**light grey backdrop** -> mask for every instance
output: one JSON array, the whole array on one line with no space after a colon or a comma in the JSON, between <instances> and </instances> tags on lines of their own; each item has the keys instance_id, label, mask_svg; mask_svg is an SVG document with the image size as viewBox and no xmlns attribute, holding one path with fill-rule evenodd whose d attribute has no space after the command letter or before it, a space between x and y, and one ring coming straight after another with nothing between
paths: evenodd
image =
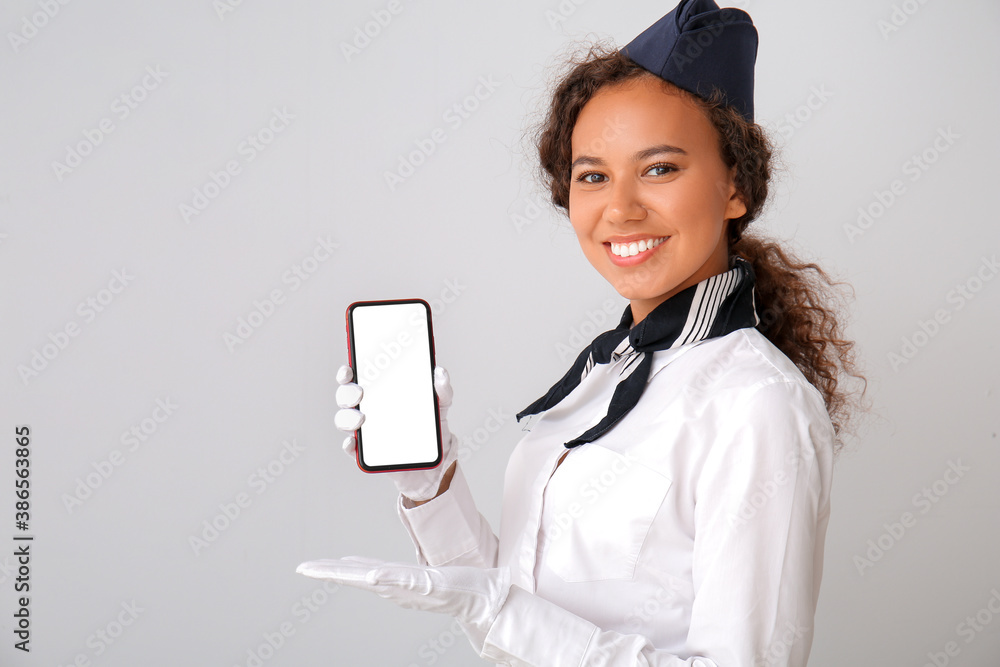
<instances>
[{"instance_id":1,"label":"light grey backdrop","mask_svg":"<svg viewBox=\"0 0 1000 667\"><path fill-rule=\"evenodd\" d=\"M625 303L584 260L567 221L543 206L523 136L558 54L587 34L625 43L673 6L671 2L386 0L343 3L210 0L151 3L10 0L0 10L3 129L0 133L0 280L2 284L0 466L0 662L4 665L465 665L478 661L446 617L405 610L357 590L330 590L293 572L301 560L354 554L411 561L414 552L395 515L392 483L363 473L342 453L334 423L334 371L346 358L344 310L353 300L417 296L433 303L438 356L456 387L451 426L464 442L464 465L481 511L498 527L502 473L520 432L512 416L558 378L582 343L615 323ZM1000 657L1000 537L998 533L998 252L996 167L1000 6L991 1L855 0L834 2L744 1L760 30L756 112L782 145L785 166L771 207L758 224L856 286L851 327L870 379L873 414L838 464L812 665L997 665ZM15 534L31 534L31 654L14 650ZM31 519L26 533L14 527L15 426L31 425Z\"/></svg>"}]
</instances>

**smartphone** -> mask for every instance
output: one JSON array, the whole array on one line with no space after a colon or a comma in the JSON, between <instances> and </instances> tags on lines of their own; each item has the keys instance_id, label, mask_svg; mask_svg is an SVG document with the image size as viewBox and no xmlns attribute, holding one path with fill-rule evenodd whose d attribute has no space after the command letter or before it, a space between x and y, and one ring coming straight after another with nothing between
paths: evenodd
<instances>
[{"instance_id":1,"label":"smartphone","mask_svg":"<svg viewBox=\"0 0 1000 667\"><path fill-rule=\"evenodd\" d=\"M434 468L441 463L442 449L438 402L433 381L435 363L430 305L421 299L352 302L347 311L349 361L354 373L354 381L362 387L363 395L358 408L365 416L365 421L356 432L358 466L366 472L378 472Z\"/></svg>"}]
</instances>

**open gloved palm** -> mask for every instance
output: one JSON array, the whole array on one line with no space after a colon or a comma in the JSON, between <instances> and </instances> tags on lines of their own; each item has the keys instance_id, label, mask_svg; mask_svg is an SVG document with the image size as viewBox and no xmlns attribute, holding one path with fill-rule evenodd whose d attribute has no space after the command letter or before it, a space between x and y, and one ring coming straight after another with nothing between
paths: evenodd
<instances>
[{"instance_id":1,"label":"open gloved palm","mask_svg":"<svg viewBox=\"0 0 1000 667\"><path fill-rule=\"evenodd\" d=\"M394 602L401 607L446 614L455 618L467 626L466 632L477 651L481 651L487 634L506 600L510 587L510 573L507 567L486 569L466 566L426 566L389 562L359 557L348 557L340 559L325 559L304 562L298 566L296 572L313 578L327 580L369 591Z\"/></svg>"}]
</instances>

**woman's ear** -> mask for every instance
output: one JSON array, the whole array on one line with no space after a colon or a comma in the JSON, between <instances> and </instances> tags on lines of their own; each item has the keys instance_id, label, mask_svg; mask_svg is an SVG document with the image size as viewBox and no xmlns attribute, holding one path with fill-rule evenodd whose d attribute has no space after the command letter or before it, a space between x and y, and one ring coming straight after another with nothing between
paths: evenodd
<instances>
[{"instance_id":1,"label":"woman's ear","mask_svg":"<svg viewBox=\"0 0 1000 667\"><path fill-rule=\"evenodd\" d=\"M727 220L733 220L739 218L747 213L747 207L743 196L736 187L735 182L735 166L730 170L729 189L729 199L727 200L724 218Z\"/></svg>"}]
</instances>

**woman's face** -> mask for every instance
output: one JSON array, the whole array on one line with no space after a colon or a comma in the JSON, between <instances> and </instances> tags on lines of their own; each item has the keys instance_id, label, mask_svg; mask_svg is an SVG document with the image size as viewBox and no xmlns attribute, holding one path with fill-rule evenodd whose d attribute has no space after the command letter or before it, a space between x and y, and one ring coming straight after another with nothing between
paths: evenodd
<instances>
[{"instance_id":1,"label":"woman's face","mask_svg":"<svg viewBox=\"0 0 1000 667\"><path fill-rule=\"evenodd\" d=\"M657 79L643 78L603 88L582 108L572 134L572 161L569 197L569 216L586 257L623 297L630 299L634 322L639 322L660 303L682 290L729 268L726 222L747 212L720 155L716 131L701 109L679 95L664 90Z\"/></svg>"}]
</instances>

